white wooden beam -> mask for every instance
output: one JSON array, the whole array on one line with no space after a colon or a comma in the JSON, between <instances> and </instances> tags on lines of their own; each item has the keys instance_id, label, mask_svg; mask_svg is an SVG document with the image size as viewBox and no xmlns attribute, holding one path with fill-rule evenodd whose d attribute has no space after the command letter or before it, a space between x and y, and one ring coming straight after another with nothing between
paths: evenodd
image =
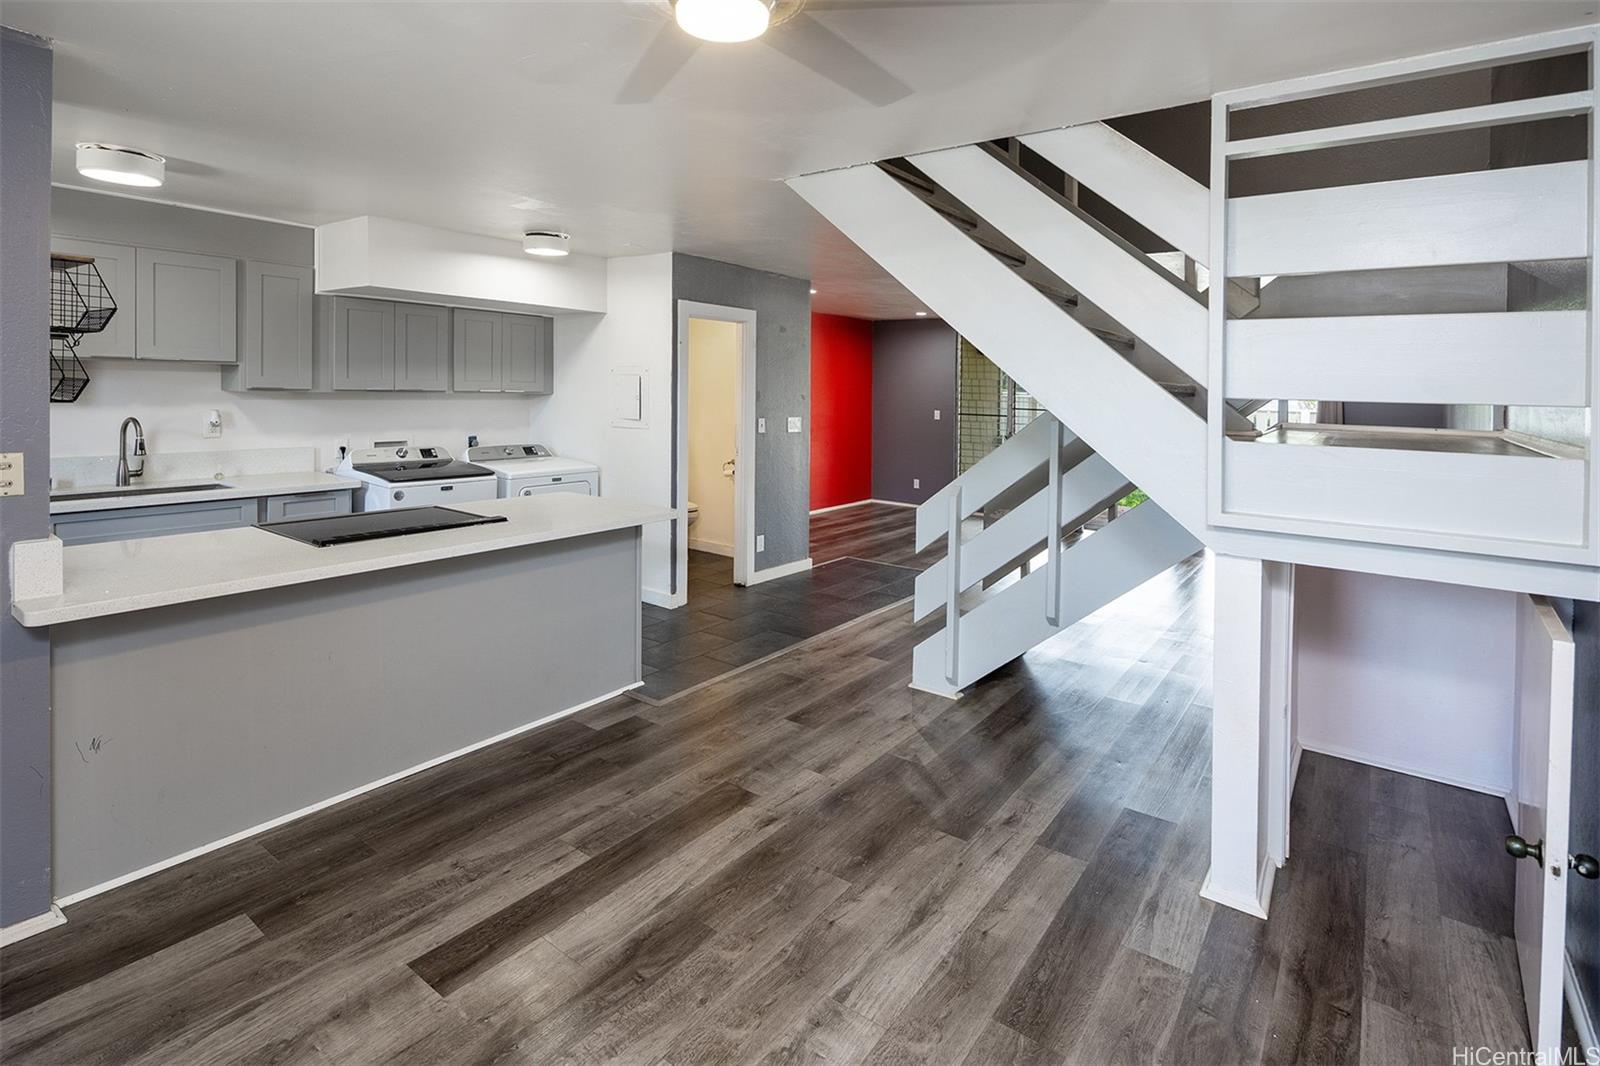
<instances>
[{"instance_id":1,"label":"white wooden beam","mask_svg":"<svg viewBox=\"0 0 1600 1066\"><path fill-rule=\"evenodd\" d=\"M1245 159L1364 143L1378 142L1450 130L1472 130L1514 123L1577 115L1588 112L1593 104L1593 94L1587 90L1577 92L1329 127L1230 141L1224 145L1224 154L1232 159Z\"/></svg>"},{"instance_id":2,"label":"white wooden beam","mask_svg":"<svg viewBox=\"0 0 1600 1066\"><path fill-rule=\"evenodd\" d=\"M1588 403L1588 313L1567 311L1246 319L1228 321L1224 388L1227 397L1267 397L1397 403L1502 404L1585 407Z\"/></svg>"},{"instance_id":3,"label":"white wooden beam","mask_svg":"<svg viewBox=\"0 0 1600 1066\"><path fill-rule=\"evenodd\" d=\"M1586 160L1235 198L1228 201L1227 266L1229 276L1240 277L1530 260L1588 257L1590 164Z\"/></svg>"}]
</instances>

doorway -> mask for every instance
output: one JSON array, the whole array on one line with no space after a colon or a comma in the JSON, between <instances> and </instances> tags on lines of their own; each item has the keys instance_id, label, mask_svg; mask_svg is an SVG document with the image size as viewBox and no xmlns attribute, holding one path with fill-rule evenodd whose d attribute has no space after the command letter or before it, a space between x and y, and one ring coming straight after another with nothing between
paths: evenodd
<instances>
[{"instance_id":1,"label":"doorway","mask_svg":"<svg viewBox=\"0 0 1600 1066\"><path fill-rule=\"evenodd\" d=\"M679 301L677 320L678 368L678 425L675 462L675 504L678 514L675 542L676 600L687 603L689 551L694 550L732 558L734 584L749 585L755 556L754 505L755 310Z\"/></svg>"}]
</instances>

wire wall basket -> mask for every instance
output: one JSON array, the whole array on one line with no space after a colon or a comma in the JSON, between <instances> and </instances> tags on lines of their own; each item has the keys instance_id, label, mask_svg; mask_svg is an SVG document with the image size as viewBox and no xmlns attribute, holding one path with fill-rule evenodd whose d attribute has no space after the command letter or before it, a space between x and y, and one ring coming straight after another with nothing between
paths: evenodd
<instances>
[{"instance_id":1,"label":"wire wall basket","mask_svg":"<svg viewBox=\"0 0 1600 1066\"><path fill-rule=\"evenodd\" d=\"M89 382L89 377L83 364L76 352L78 337L71 333L52 334L50 342L50 403L70 403L79 399Z\"/></svg>"},{"instance_id":2,"label":"wire wall basket","mask_svg":"<svg viewBox=\"0 0 1600 1066\"><path fill-rule=\"evenodd\" d=\"M92 257L53 253L51 257L51 281L50 292L51 332L79 334L102 332L116 313L117 305Z\"/></svg>"}]
</instances>

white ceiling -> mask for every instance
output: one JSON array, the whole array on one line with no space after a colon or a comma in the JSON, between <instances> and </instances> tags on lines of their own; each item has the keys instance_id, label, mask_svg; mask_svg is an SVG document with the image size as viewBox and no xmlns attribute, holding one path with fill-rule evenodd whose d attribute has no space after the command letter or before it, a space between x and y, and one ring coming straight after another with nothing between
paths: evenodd
<instances>
[{"instance_id":1,"label":"white ceiling","mask_svg":"<svg viewBox=\"0 0 1600 1066\"><path fill-rule=\"evenodd\" d=\"M73 142L99 140L137 146L169 157L164 200L312 224L371 214L512 239L526 229L569 229L577 251L610 256L677 250L815 280L817 309L867 317L909 317L919 305L780 183L787 176L932 148L1198 100L1222 89L1590 21L1594 4L1566 2L1053 2L1049 0L834 0L807 13L914 90L894 103L876 107L765 44L703 46L650 104L618 104L613 100L666 17L648 0L339 3L5 0L4 23L55 40L55 179L85 186L73 169Z\"/></svg>"}]
</instances>

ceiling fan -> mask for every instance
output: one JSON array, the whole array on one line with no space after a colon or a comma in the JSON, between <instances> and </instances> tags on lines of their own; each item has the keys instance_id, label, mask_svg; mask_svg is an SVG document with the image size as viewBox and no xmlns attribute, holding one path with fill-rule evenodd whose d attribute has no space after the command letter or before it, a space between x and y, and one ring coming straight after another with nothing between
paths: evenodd
<instances>
[{"instance_id":1,"label":"ceiling fan","mask_svg":"<svg viewBox=\"0 0 1600 1066\"><path fill-rule=\"evenodd\" d=\"M876 106L886 106L911 94L912 88L813 17L811 11L886 9L900 10L1049 3L1053 0L641 0L639 5L664 18L663 24L615 97L619 105L652 101L705 42L724 44L759 41Z\"/></svg>"}]
</instances>

